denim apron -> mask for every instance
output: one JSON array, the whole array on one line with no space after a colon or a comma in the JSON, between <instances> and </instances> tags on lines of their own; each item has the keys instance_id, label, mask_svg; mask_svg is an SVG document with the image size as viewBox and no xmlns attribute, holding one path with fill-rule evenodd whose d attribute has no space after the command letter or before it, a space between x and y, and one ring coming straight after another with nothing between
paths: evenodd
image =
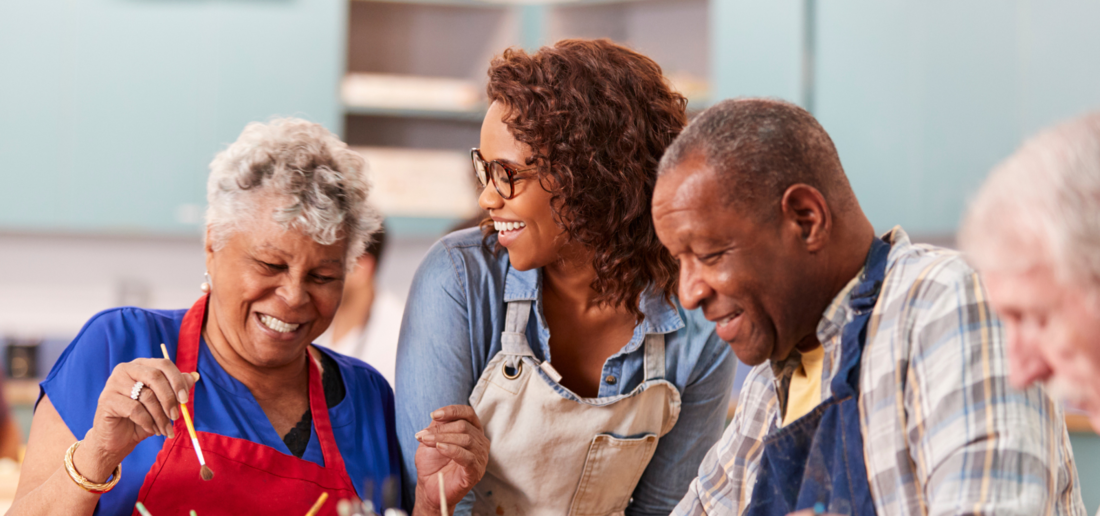
<instances>
[{"instance_id":1,"label":"denim apron","mask_svg":"<svg viewBox=\"0 0 1100 516\"><path fill-rule=\"evenodd\" d=\"M766 437L750 505L745 514L752 516L783 516L798 510L813 508L818 504L828 513L867 516L875 514L865 463L858 403L860 366L868 322L882 286L890 245L876 237L867 258L862 277L852 291L850 301L853 319L843 327L839 368L831 383L832 395L807 414Z\"/></svg>"}]
</instances>

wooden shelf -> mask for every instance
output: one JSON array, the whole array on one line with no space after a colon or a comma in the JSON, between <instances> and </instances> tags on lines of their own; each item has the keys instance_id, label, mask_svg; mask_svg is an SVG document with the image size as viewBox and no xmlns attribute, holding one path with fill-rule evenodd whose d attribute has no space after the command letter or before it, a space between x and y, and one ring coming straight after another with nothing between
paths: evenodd
<instances>
[{"instance_id":1,"label":"wooden shelf","mask_svg":"<svg viewBox=\"0 0 1100 516\"><path fill-rule=\"evenodd\" d=\"M443 120L450 120L468 122L480 124L484 117L486 110L480 109L467 111L402 109L393 109L373 107L353 106L345 106L344 111L346 115L362 116Z\"/></svg>"},{"instance_id":2,"label":"wooden shelf","mask_svg":"<svg viewBox=\"0 0 1100 516\"><path fill-rule=\"evenodd\" d=\"M370 163L368 170L374 186L371 194L372 204L388 217L440 219L447 221L465 220L478 214L476 183L468 151L447 151L384 147L352 147Z\"/></svg>"},{"instance_id":3,"label":"wooden shelf","mask_svg":"<svg viewBox=\"0 0 1100 516\"><path fill-rule=\"evenodd\" d=\"M504 6L511 6L522 5L517 3L500 0L353 0L357 2L372 3L380 3L403 4L437 6L447 6L470 7L476 8L481 7L498 8Z\"/></svg>"}]
</instances>

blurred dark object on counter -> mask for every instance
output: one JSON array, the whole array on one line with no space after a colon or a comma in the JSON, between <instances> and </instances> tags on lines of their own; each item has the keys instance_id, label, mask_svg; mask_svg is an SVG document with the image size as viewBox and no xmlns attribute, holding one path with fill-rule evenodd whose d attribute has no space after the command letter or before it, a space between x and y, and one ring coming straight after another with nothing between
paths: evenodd
<instances>
[{"instance_id":1,"label":"blurred dark object on counter","mask_svg":"<svg viewBox=\"0 0 1100 516\"><path fill-rule=\"evenodd\" d=\"M20 339L8 338L5 347L5 371L10 379L34 379L38 377L38 352L42 339Z\"/></svg>"}]
</instances>

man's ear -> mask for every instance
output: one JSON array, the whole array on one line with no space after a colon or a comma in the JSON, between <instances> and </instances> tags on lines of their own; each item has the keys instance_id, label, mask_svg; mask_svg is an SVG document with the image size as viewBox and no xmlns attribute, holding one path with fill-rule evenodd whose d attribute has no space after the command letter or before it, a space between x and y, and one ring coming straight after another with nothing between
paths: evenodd
<instances>
[{"instance_id":1,"label":"man's ear","mask_svg":"<svg viewBox=\"0 0 1100 516\"><path fill-rule=\"evenodd\" d=\"M782 215L785 221L798 229L799 238L809 252L813 253L824 248L830 237L832 225L832 215L827 203L820 191L813 187L805 184L796 184L789 187L785 192L781 202Z\"/></svg>"},{"instance_id":2,"label":"man's ear","mask_svg":"<svg viewBox=\"0 0 1100 516\"><path fill-rule=\"evenodd\" d=\"M365 253L358 258L357 266L361 269L365 276L372 277L375 275L378 262L374 256L368 253Z\"/></svg>"}]
</instances>

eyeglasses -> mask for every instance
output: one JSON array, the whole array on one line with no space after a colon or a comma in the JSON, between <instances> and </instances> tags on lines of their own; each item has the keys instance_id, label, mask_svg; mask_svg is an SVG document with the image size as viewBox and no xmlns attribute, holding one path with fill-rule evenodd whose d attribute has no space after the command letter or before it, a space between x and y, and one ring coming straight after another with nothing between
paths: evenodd
<instances>
[{"instance_id":1,"label":"eyeglasses","mask_svg":"<svg viewBox=\"0 0 1100 516\"><path fill-rule=\"evenodd\" d=\"M475 148L471 150L471 158L476 177L483 188L487 186L490 179L502 198L511 199L515 196L514 178L519 173L537 169L537 167L531 167L524 169L516 169L497 160L486 162L481 155L479 149Z\"/></svg>"}]
</instances>

